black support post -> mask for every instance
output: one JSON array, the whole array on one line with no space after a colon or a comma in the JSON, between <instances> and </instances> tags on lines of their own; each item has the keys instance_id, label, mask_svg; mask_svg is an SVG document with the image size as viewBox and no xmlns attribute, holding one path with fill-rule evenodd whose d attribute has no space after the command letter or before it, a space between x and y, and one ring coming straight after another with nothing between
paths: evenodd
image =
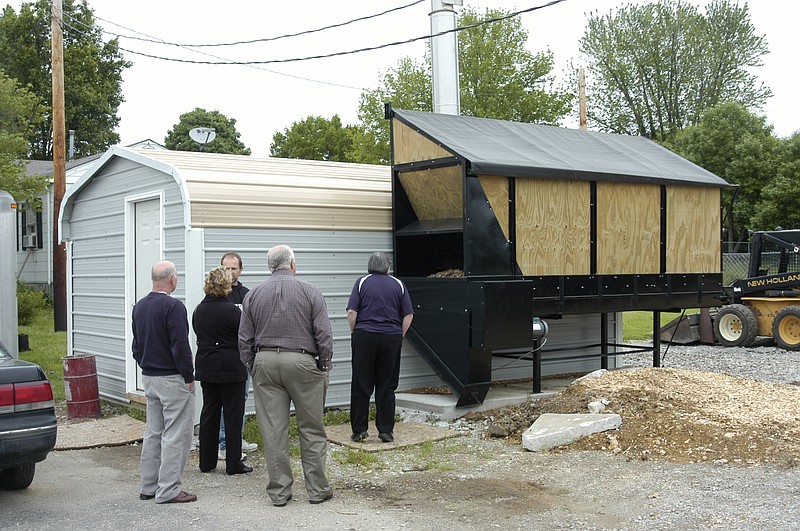
<instances>
[{"instance_id":1,"label":"black support post","mask_svg":"<svg viewBox=\"0 0 800 531\"><path fill-rule=\"evenodd\" d=\"M660 350L661 341L660 338L660 311L654 311L653 314L653 367L661 367Z\"/></svg>"}]
</instances>

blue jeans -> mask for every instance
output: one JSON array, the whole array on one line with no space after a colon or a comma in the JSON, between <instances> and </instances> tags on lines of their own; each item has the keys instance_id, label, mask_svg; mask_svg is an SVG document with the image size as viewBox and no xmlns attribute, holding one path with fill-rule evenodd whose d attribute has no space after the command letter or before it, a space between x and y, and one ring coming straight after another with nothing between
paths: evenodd
<instances>
[{"instance_id":1,"label":"blue jeans","mask_svg":"<svg viewBox=\"0 0 800 531\"><path fill-rule=\"evenodd\" d=\"M226 448L226 435L224 425L224 408L220 415L219 445L219 450L223 452ZM248 379L245 386L245 403L249 395L249 391L251 384L251 378L248 374ZM243 415L242 425L242 429L244 429L246 415Z\"/></svg>"}]
</instances>

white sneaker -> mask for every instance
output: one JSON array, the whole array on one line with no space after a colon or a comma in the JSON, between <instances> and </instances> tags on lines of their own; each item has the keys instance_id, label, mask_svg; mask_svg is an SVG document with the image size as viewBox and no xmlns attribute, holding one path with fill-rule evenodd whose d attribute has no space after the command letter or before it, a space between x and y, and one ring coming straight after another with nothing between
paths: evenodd
<instances>
[{"instance_id":1,"label":"white sneaker","mask_svg":"<svg viewBox=\"0 0 800 531\"><path fill-rule=\"evenodd\" d=\"M218 460L226 461L226 451L222 450L218 450ZM240 461L243 462L247 459L247 455L243 452L241 455Z\"/></svg>"},{"instance_id":2,"label":"white sneaker","mask_svg":"<svg viewBox=\"0 0 800 531\"><path fill-rule=\"evenodd\" d=\"M245 452L255 451L258 449L258 445L256 443L252 443L248 442L243 439L242 442L242 450Z\"/></svg>"}]
</instances>

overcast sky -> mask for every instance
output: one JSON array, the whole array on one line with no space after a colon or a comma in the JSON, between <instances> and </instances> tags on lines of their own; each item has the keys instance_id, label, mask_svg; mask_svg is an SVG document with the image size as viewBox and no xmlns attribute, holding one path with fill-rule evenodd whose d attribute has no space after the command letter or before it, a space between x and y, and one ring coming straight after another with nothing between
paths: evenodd
<instances>
[{"instance_id":1,"label":"overcast sky","mask_svg":"<svg viewBox=\"0 0 800 531\"><path fill-rule=\"evenodd\" d=\"M382 74L404 56L422 59L426 44L422 41L332 58L253 66L192 64L151 58L124 51L124 56L135 64L123 73L124 102L118 111L122 121L118 129L123 145L149 138L162 143L168 130L178 121L180 115L197 107L218 111L235 120L243 142L257 156L267 156L273 134L310 115L329 117L337 113L345 123L355 123L359 97L364 89L377 87ZM183 44L213 44L264 38L320 28L413 3L415 0L309 0L299 1L232 0L225 2L206 0L138 0L134 2L115 0L89 0L101 27L111 32ZM202 61L246 61L303 57L366 48L424 36L430 32L430 0L424 0L411 7L339 28L258 44L188 49L126 38L120 39L121 48L166 58ZM775 93L764 110L777 135L785 137L800 129L800 106L794 102L797 25L800 15L800 2L749 1L750 16L757 33L765 35L771 52L756 73ZM561 79L571 58L579 61L578 42L585 30L586 12L597 10L603 14L629 3L640 3L647 0L569 0L520 16L529 34L529 49L535 53L550 49L556 58L556 73ZM464 0L465 4L483 11L486 7L519 10L544 5L548 0ZM574 127L578 117L570 117L565 125ZM701 7L706 1L690 0ZM18 10L20 2L10 3Z\"/></svg>"}]
</instances>

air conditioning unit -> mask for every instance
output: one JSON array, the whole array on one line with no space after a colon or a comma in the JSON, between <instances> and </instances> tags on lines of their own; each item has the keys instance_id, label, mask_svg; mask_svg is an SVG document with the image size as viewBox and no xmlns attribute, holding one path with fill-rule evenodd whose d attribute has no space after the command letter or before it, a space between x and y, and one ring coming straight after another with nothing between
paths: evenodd
<instances>
[{"instance_id":1,"label":"air conditioning unit","mask_svg":"<svg viewBox=\"0 0 800 531\"><path fill-rule=\"evenodd\" d=\"M31 233L32 234L27 234L23 236L23 249L36 249L38 246L37 238L37 234Z\"/></svg>"}]
</instances>

